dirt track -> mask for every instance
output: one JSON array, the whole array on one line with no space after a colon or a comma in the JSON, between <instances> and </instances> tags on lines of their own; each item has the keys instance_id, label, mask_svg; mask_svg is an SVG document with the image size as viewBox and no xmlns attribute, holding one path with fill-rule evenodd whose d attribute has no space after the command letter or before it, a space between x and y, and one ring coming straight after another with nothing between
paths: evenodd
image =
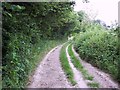
<instances>
[{"instance_id":1,"label":"dirt track","mask_svg":"<svg viewBox=\"0 0 120 90\"><path fill-rule=\"evenodd\" d=\"M89 88L86 83L82 76L82 74L75 68L70 60L70 58L68 54L67 50L68 46L66 49L66 54L68 58L68 60L72 70L73 70L74 74L74 78L77 83L75 86L72 86L68 81L66 77L64 72L63 72L59 58L60 54L60 51L62 47L62 45L58 46L51 50L40 63L37 68L33 75L30 79L29 84L27 88L85 88ZM79 58L84 67L89 73L90 74L94 77L94 80L100 84L100 88L118 88L118 84L111 79L109 75L99 70L88 63L80 59L79 55L77 54L73 48L72 49L77 57ZM90 89L86 89L88 90Z\"/></svg>"},{"instance_id":2,"label":"dirt track","mask_svg":"<svg viewBox=\"0 0 120 90\"><path fill-rule=\"evenodd\" d=\"M61 67L61 66L59 58L60 50L62 46L59 46L55 48L50 51L42 61L36 70L30 82L30 85L28 85L28 88L68 88L72 87L67 80L65 75Z\"/></svg>"}]
</instances>

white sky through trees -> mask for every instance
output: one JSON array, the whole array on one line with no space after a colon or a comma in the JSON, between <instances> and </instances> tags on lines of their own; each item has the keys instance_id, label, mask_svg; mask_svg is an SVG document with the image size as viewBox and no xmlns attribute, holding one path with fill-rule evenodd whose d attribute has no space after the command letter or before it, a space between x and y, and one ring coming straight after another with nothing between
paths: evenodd
<instances>
[{"instance_id":1,"label":"white sky through trees","mask_svg":"<svg viewBox=\"0 0 120 90\"><path fill-rule=\"evenodd\" d=\"M75 0L76 4L74 7L74 10L77 11L84 10L91 18L95 19L99 19L103 21L108 25L110 25L116 21L114 20L118 21L118 3L120 0L87 0L91 2L87 3L83 3L82 0Z\"/></svg>"}]
</instances>

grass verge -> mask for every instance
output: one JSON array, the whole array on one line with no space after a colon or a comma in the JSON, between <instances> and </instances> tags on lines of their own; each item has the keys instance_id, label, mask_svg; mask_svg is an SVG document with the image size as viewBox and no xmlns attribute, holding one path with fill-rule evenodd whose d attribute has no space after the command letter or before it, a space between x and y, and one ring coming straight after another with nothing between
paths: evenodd
<instances>
[{"instance_id":1,"label":"grass verge","mask_svg":"<svg viewBox=\"0 0 120 90\"><path fill-rule=\"evenodd\" d=\"M67 43L64 45L63 46L60 53L60 59L62 67L68 79L71 83L73 85L77 84L76 83L76 81L74 79L74 75L72 70L69 64L68 59L66 55L66 47L68 44Z\"/></svg>"}]
</instances>

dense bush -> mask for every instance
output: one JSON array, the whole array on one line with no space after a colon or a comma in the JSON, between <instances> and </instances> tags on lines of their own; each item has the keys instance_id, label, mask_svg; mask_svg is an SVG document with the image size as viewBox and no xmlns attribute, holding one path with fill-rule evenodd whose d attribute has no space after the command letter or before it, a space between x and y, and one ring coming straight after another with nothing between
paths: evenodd
<instances>
[{"instance_id":1,"label":"dense bush","mask_svg":"<svg viewBox=\"0 0 120 90\"><path fill-rule=\"evenodd\" d=\"M75 39L74 46L76 50L79 54L82 59L85 60L95 66L107 72L115 79L119 81L120 81L120 75L118 73L119 71L118 66L119 56L118 58L119 54L117 53L118 45L118 38L116 33L112 31L108 31L103 29L104 28L100 28L100 26L96 25L94 25L94 28L90 28L85 32L81 32L77 35Z\"/></svg>"}]
</instances>

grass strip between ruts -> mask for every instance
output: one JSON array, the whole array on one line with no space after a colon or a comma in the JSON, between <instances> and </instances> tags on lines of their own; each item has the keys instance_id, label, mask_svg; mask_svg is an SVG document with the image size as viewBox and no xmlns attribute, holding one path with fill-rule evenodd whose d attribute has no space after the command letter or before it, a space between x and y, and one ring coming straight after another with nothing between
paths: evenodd
<instances>
[{"instance_id":1,"label":"grass strip between ruts","mask_svg":"<svg viewBox=\"0 0 120 90\"><path fill-rule=\"evenodd\" d=\"M74 75L72 70L69 64L68 59L66 55L66 46L69 44L67 43L65 44L64 44L61 50L60 55L60 59L62 67L68 79L71 83L73 85L77 84L76 83L76 81L74 79Z\"/></svg>"}]
</instances>

